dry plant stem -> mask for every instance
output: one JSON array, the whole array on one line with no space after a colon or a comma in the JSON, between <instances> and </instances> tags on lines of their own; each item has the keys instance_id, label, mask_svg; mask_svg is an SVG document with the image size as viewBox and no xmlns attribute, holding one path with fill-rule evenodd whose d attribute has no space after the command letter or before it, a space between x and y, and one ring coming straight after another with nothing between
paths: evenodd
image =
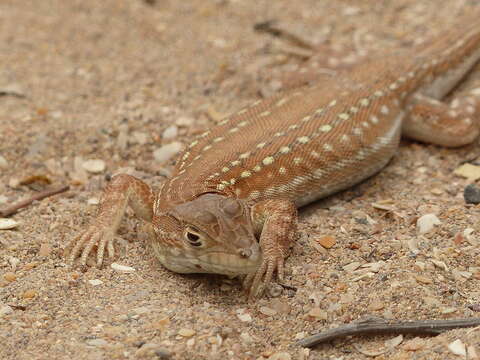
<instances>
[{"instance_id":1,"label":"dry plant stem","mask_svg":"<svg viewBox=\"0 0 480 360\"><path fill-rule=\"evenodd\" d=\"M390 323L380 320L366 321L344 325L336 328L327 330L299 341L295 344L304 347L312 347L318 344L346 337L352 335L378 335L401 334L426 335L435 336L445 331L460 328L474 327L480 325L480 318L468 318L464 319L407 321Z\"/></svg>"},{"instance_id":2,"label":"dry plant stem","mask_svg":"<svg viewBox=\"0 0 480 360\"><path fill-rule=\"evenodd\" d=\"M43 191L38 193L27 199L23 200L4 209L0 210L0 217L7 217L11 215L16 213L20 209L26 207L32 203L37 200L41 200L48 197L70 190L68 185L63 185L63 186L48 190Z\"/></svg>"},{"instance_id":3,"label":"dry plant stem","mask_svg":"<svg viewBox=\"0 0 480 360\"><path fill-rule=\"evenodd\" d=\"M271 21L261 23L254 25L254 30L272 35L272 36L281 38L287 41L296 46L306 49L310 50L314 50L315 46L309 42L290 32L274 25Z\"/></svg>"}]
</instances>

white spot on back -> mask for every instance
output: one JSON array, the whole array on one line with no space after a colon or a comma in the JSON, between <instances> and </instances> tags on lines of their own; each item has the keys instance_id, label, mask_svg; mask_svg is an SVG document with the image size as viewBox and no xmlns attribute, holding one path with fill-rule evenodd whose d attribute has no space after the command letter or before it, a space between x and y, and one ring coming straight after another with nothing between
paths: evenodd
<instances>
[{"instance_id":1,"label":"white spot on back","mask_svg":"<svg viewBox=\"0 0 480 360\"><path fill-rule=\"evenodd\" d=\"M329 144L324 144L323 146L324 150L328 152L333 151L333 149L331 145Z\"/></svg>"},{"instance_id":2,"label":"white spot on back","mask_svg":"<svg viewBox=\"0 0 480 360\"><path fill-rule=\"evenodd\" d=\"M327 124L326 125L322 125L320 128L320 131L323 132L329 132L332 128L332 126Z\"/></svg>"},{"instance_id":3,"label":"white spot on back","mask_svg":"<svg viewBox=\"0 0 480 360\"><path fill-rule=\"evenodd\" d=\"M365 107L369 106L370 102L369 99L365 98L364 98L359 101L359 102L361 106Z\"/></svg>"},{"instance_id":4,"label":"white spot on back","mask_svg":"<svg viewBox=\"0 0 480 360\"><path fill-rule=\"evenodd\" d=\"M274 162L274 158L271 156L267 157L262 160L262 162L264 165L269 165L273 163Z\"/></svg>"}]
</instances>

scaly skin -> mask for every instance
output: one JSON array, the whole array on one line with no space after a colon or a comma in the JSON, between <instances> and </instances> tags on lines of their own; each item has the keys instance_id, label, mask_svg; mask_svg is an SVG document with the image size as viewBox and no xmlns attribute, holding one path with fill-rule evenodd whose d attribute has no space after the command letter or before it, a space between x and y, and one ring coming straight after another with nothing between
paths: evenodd
<instances>
[{"instance_id":1,"label":"scaly skin","mask_svg":"<svg viewBox=\"0 0 480 360\"><path fill-rule=\"evenodd\" d=\"M480 59L480 26L473 16L452 29L446 34L415 48L375 57L314 85L300 88L254 103L230 116L186 146L173 174L156 194L146 183L128 175L117 175L106 188L97 217L89 228L72 241L69 247L69 261L79 256L82 264L97 245L97 264L102 265L105 248L111 258L114 254L113 239L127 204L133 208L137 216L149 223L153 251L161 263L170 270L181 273L201 272L234 275L246 275L245 284L253 295L260 293L276 272L282 280L286 252L295 237L298 207L351 186L374 174L386 165L396 151L401 133L417 140L453 147L471 143L479 133L480 87L458 95L450 104L440 102L461 80Z\"/></svg>"}]
</instances>

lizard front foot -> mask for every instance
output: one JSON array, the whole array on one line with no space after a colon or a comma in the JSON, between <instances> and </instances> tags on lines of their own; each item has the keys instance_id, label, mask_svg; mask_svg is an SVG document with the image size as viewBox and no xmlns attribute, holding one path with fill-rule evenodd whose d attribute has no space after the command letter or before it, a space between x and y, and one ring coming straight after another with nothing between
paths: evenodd
<instances>
[{"instance_id":1,"label":"lizard front foot","mask_svg":"<svg viewBox=\"0 0 480 360\"><path fill-rule=\"evenodd\" d=\"M285 256L282 250L276 246L272 247L266 254L264 251L264 257L257 271L247 275L244 280L243 285L245 289L247 289L249 295L249 299L253 299L262 295L266 287L272 280L274 272L276 272L279 282L284 280L284 260Z\"/></svg>"},{"instance_id":2,"label":"lizard front foot","mask_svg":"<svg viewBox=\"0 0 480 360\"><path fill-rule=\"evenodd\" d=\"M80 257L80 264L85 266L87 258L96 245L97 265L98 267L102 266L105 249L107 249L109 258L113 258L115 252L113 243L114 239L114 232L107 226L97 223L91 225L87 230L76 237L66 247L67 258L68 262L73 263L77 257Z\"/></svg>"}]
</instances>

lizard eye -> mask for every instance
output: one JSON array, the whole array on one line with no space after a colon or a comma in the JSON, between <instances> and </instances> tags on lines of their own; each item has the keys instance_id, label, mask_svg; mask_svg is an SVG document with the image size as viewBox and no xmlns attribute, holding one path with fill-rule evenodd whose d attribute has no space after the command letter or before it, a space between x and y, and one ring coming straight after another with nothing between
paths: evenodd
<instances>
[{"instance_id":1,"label":"lizard eye","mask_svg":"<svg viewBox=\"0 0 480 360\"><path fill-rule=\"evenodd\" d=\"M195 229L188 227L185 233L185 237L189 244L193 246L198 247L202 245L201 237Z\"/></svg>"}]
</instances>

